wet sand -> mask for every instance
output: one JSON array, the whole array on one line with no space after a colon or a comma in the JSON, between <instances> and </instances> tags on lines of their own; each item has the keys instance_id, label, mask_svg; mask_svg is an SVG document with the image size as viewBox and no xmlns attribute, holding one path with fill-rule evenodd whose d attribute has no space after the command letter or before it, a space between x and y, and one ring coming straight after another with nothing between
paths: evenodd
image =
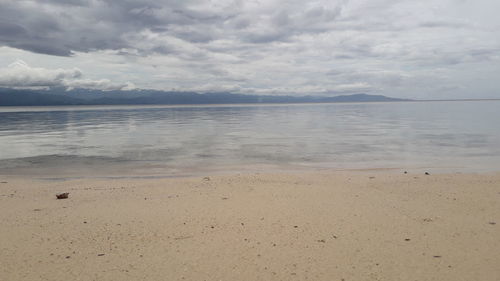
<instances>
[{"instance_id":1,"label":"wet sand","mask_svg":"<svg viewBox=\"0 0 500 281\"><path fill-rule=\"evenodd\" d=\"M208 175L204 177L152 179L110 179L46 180L15 176L0 176L0 280L312 280L500 280L500 173L476 174L430 174L396 171L374 171L351 172L330 171L259 174ZM59 192L69 192L69 199L57 200L54 195Z\"/></svg>"}]
</instances>

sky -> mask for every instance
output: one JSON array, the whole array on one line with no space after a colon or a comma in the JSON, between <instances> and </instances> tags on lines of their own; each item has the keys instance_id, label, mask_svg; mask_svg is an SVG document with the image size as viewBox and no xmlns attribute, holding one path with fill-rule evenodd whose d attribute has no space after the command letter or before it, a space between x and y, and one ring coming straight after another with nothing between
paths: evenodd
<instances>
[{"instance_id":1,"label":"sky","mask_svg":"<svg viewBox=\"0 0 500 281\"><path fill-rule=\"evenodd\" d=\"M217 0L209 1L187 0L0 0L0 87L40 89L54 87L118 90L147 89L207 92L220 91L253 94L332 96L357 93L378 94L401 98L440 99L447 98L500 98L500 0L343 0L311 1L248 0L244 1Z\"/></svg>"}]
</instances>

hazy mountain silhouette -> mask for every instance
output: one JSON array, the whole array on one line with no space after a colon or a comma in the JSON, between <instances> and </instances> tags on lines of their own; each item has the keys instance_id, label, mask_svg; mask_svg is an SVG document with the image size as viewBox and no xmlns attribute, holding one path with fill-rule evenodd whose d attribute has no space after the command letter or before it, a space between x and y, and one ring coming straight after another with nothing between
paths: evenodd
<instances>
[{"instance_id":1,"label":"hazy mountain silhouette","mask_svg":"<svg viewBox=\"0 0 500 281\"><path fill-rule=\"evenodd\" d=\"M172 92L149 90L119 91L106 91L79 89L67 91L63 89L39 90L23 90L0 88L0 106L25 106L70 105L145 105L158 104L163 105L174 104L222 104L245 103L314 103L337 102L375 102L398 101L405 101L405 99L392 98L380 95L355 94L330 97L310 96L284 96L234 94L225 92L209 93L202 94L194 92Z\"/></svg>"}]
</instances>

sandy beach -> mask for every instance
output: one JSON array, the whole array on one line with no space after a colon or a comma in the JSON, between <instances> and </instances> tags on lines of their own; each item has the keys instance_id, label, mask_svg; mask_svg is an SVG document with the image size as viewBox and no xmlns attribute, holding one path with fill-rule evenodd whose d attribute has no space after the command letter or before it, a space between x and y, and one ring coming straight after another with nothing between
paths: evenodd
<instances>
[{"instance_id":1,"label":"sandy beach","mask_svg":"<svg viewBox=\"0 0 500 281\"><path fill-rule=\"evenodd\" d=\"M49 180L9 176L2 176L0 186L0 280L210 280L387 280L500 280L500 173L476 174L424 174L419 172L369 171L333 171L278 173L254 173L204 176L187 178L145 178ZM70 192L68 199L56 200L57 192Z\"/></svg>"}]
</instances>

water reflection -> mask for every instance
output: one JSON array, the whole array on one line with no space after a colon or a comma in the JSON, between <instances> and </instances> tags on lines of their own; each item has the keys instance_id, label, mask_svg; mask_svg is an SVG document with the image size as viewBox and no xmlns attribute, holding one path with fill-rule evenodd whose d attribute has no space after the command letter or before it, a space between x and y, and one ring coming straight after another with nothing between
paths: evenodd
<instances>
[{"instance_id":1,"label":"water reflection","mask_svg":"<svg viewBox=\"0 0 500 281\"><path fill-rule=\"evenodd\" d=\"M424 103L388 103L252 106L184 107L152 107L62 108L44 110L24 108L20 110L0 109L0 156L5 166L11 165L4 159L43 157L44 161L50 161L50 155L74 157L81 159L88 157L134 162L160 163L174 167L190 167L226 165L277 164L318 165L338 167L376 167L422 165L496 165L500 163L500 126L496 125L496 120L500 120L499 102L428 102Z\"/></svg>"}]
</instances>

